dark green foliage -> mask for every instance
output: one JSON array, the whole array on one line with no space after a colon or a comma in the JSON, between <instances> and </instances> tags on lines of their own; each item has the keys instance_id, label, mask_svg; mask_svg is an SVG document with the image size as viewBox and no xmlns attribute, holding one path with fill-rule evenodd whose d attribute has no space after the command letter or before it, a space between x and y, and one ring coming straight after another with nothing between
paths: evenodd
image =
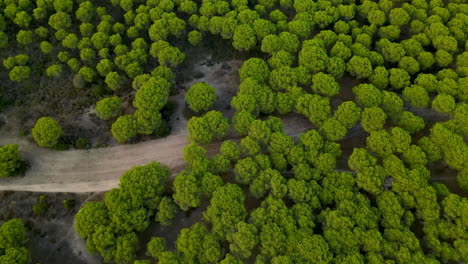
<instances>
[{"instance_id":1,"label":"dark green foliage","mask_svg":"<svg viewBox=\"0 0 468 264\"><path fill-rule=\"evenodd\" d=\"M46 200L47 200L47 196L43 195L42 194L39 198L38 202L32 208L35 215L40 216L44 215L47 211L49 207L49 206Z\"/></svg>"},{"instance_id":2,"label":"dark green foliage","mask_svg":"<svg viewBox=\"0 0 468 264\"><path fill-rule=\"evenodd\" d=\"M68 199L63 201L64 208L70 210L74 208L76 203L77 202L73 199Z\"/></svg>"}]
</instances>

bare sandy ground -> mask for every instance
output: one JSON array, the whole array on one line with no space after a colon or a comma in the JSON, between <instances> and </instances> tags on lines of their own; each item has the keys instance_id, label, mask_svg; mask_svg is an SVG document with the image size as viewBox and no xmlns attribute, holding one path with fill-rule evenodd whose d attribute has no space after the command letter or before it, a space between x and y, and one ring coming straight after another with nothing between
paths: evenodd
<instances>
[{"instance_id":1,"label":"bare sandy ground","mask_svg":"<svg viewBox=\"0 0 468 264\"><path fill-rule=\"evenodd\" d=\"M25 140L12 139L4 138L0 139L0 145L18 143L21 152L21 156L30 162L30 167L23 177L0 179L0 190L32 191L37 192L96 192L108 190L118 186L120 175L127 170L136 165L143 165L153 161L161 162L170 168L173 173L181 170L183 166L183 148L187 144L185 130L162 139L154 140L131 145L121 145L112 147L88 150L55 151L38 147Z\"/></svg>"}]
</instances>

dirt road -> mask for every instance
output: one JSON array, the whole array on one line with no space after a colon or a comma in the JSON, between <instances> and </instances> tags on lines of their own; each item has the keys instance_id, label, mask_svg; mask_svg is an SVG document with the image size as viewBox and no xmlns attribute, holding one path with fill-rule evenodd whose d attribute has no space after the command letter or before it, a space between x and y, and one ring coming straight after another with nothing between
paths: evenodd
<instances>
[{"instance_id":1,"label":"dirt road","mask_svg":"<svg viewBox=\"0 0 468 264\"><path fill-rule=\"evenodd\" d=\"M175 173L183 169L183 148L187 144L185 130L165 138L129 145L119 145L114 147L86 150L57 151L41 148L25 140L4 138L0 139L0 145L15 143L19 145L21 156L30 162L30 167L24 176L0 179L0 190L32 191L37 192L90 192L105 191L118 186L120 175L133 166L146 164L152 161L157 161L166 165Z\"/></svg>"},{"instance_id":2,"label":"dirt road","mask_svg":"<svg viewBox=\"0 0 468 264\"><path fill-rule=\"evenodd\" d=\"M94 192L105 191L118 186L120 176L133 166L146 164L152 161L157 161L169 167L174 175L181 171L184 165L183 156L183 149L187 143L186 139L187 135L185 128L180 130L165 138L148 141L135 144L118 145L113 147L84 150L55 151L50 149L41 148L34 144L22 138L0 138L0 145L9 144L18 144L22 157L30 163L30 167L24 176L0 179L0 190L47 192ZM306 119L297 115L284 116L285 132L291 136L296 137L301 133L307 131L310 127ZM208 146L209 153L215 153L218 149L218 142Z\"/></svg>"}]
</instances>

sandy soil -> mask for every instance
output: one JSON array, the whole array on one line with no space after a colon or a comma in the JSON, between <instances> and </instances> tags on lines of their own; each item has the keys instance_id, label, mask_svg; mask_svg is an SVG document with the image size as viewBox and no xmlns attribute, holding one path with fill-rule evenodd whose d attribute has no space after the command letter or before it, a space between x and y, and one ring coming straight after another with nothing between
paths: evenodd
<instances>
[{"instance_id":1,"label":"sandy soil","mask_svg":"<svg viewBox=\"0 0 468 264\"><path fill-rule=\"evenodd\" d=\"M183 148L187 144L185 131L161 139L130 145L121 145L113 147L88 150L57 151L40 148L24 140L1 138L0 145L15 143L19 144L22 157L30 163L30 167L23 177L0 179L0 190L34 191L39 192L92 192L108 190L118 186L120 175L133 166L146 164L152 161L158 161L168 166L175 173L183 168Z\"/></svg>"}]
</instances>

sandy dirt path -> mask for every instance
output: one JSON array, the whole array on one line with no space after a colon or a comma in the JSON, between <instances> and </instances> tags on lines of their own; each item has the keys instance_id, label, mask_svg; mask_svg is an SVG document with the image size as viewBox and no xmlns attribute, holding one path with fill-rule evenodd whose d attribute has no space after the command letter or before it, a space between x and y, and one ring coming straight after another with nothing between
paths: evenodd
<instances>
[{"instance_id":1,"label":"sandy dirt path","mask_svg":"<svg viewBox=\"0 0 468 264\"><path fill-rule=\"evenodd\" d=\"M0 139L0 145L18 143L22 157L30 162L30 167L24 176L0 179L0 190L30 191L39 192L90 192L105 191L118 186L120 175L135 165L143 165L153 161L157 161L169 167L174 174L183 169L183 148L187 143L185 130L165 138L129 145L120 145L112 147L88 150L55 151L41 148L25 140L4 138Z\"/></svg>"},{"instance_id":2,"label":"sandy dirt path","mask_svg":"<svg viewBox=\"0 0 468 264\"><path fill-rule=\"evenodd\" d=\"M152 161L157 161L169 167L173 176L182 170L184 166L183 155L183 149L188 142L186 130L182 129L167 137L135 144L119 145L112 147L87 150L78 150L58 151L42 148L22 138L0 138L0 145L9 144L18 144L22 158L30 162L30 167L23 177L0 178L0 190L43 192L95 192L106 191L113 188L118 187L120 176L133 166L146 164ZM291 115L283 118L286 133L293 137L297 137L301 133L311 128L306 119L297 115ZM207 146L209 156L217 152L219 143L213 143Z\"/></svg>"}]
</instances>

